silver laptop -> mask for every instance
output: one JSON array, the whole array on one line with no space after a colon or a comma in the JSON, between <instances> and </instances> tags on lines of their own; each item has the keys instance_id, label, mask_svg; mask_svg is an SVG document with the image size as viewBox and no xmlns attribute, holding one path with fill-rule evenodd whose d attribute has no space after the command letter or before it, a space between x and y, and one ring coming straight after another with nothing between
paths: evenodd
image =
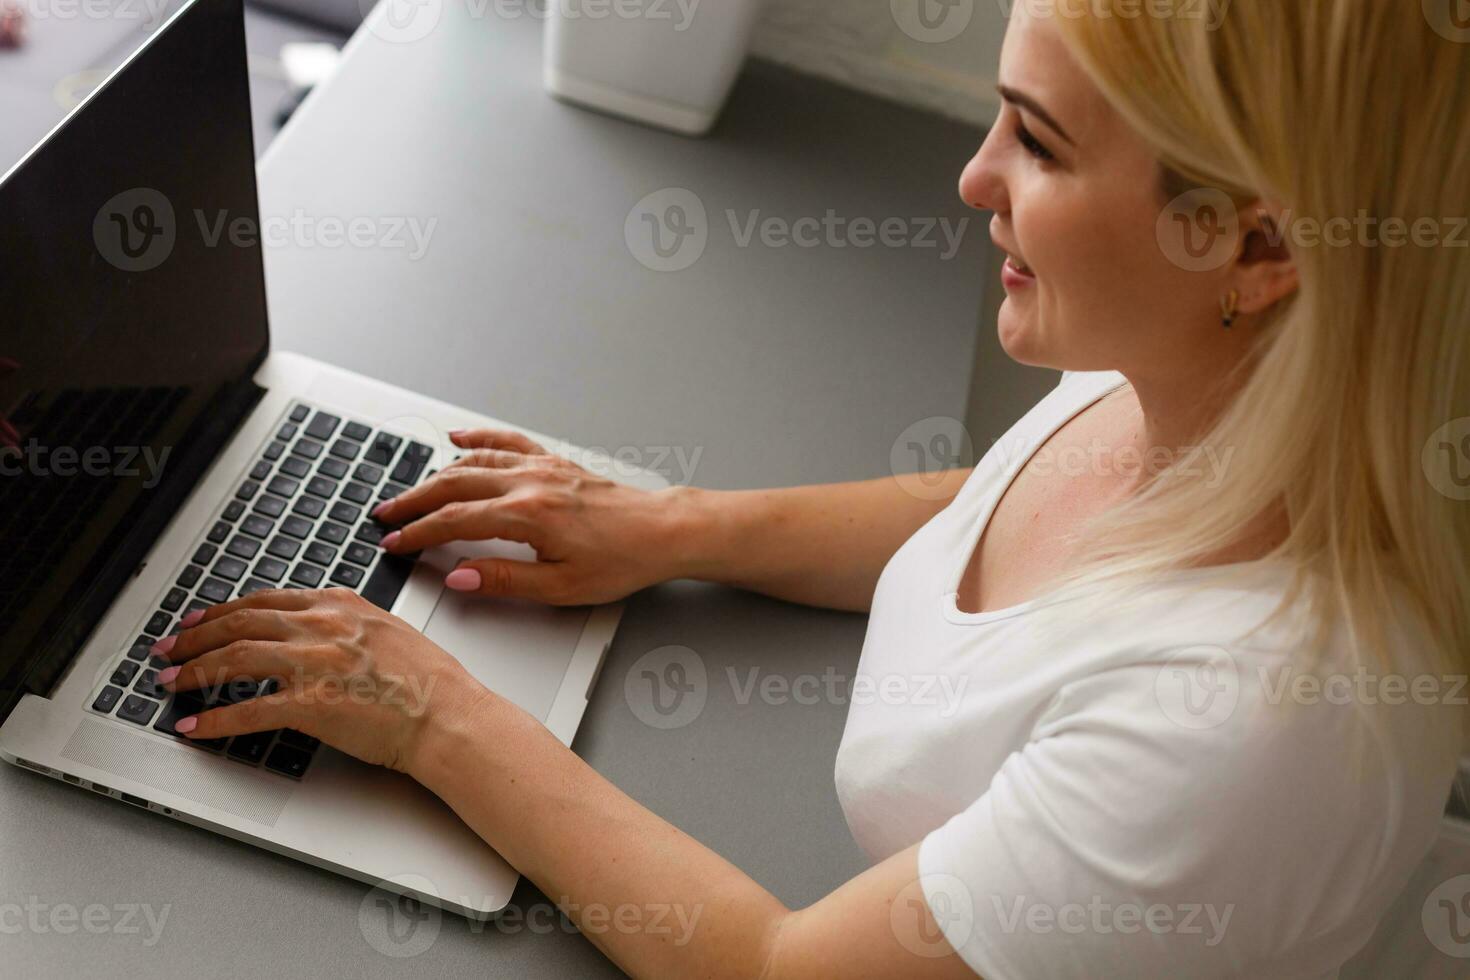
<instances>
[{"instance_id":1,"label":"silver laptop","mask_svg":"<svg viewBox=\"0 0 1470 980\"><path fill-rule=\"evenodd\" d=\"M502 542L445 546L411 560L383 553L371 506L427 478L455 457L446 433L454 429L514 426L309 359L269 349L241 0L193 0L0 182L0 317L0 757L29 770L470 916L486 918L508 903L518 875L443 804L405 776L362 764L291 730L198 745L174 734L173 725L199 705L177 702L159 687L150 648L190 611L266 587L347 587L420 628L492 689L516 702L570 744L620 617L621 607L555 609L446 593L442 579L462 558L497 555L532 559L525 547ZM665 482L531 432L539 442L613 478L653 489ZM246 684L211 696L233 702L257 694ZM411 345L414 323L385 325Z\"/></svg>"}]
</instances>

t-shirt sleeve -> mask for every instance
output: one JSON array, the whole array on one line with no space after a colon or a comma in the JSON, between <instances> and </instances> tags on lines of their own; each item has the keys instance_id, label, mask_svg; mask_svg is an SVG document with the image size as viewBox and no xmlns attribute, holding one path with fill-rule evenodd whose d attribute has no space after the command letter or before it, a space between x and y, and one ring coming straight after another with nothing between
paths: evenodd
<instances>
[{"instance_id":1,"label":"t-shirt sleeve","mask_svg":"<svg viewBox=\"0 0 1470 980\"><path fill-rule=\"evenodd\" d=\"M1068 686L1038 721L1031 741L1009 757L980 799L926 836L919 851L919 871L930 910L951 944L983 980L1061 980L1111 976L1177 978L1332 975L1344 949L1367 939L1345 933L1359 926L1364 891L1385 885L1373 879L1394 809L1380 751L1366 726L1353 723L1350 712L1322 714L1316 706L1269 704L1256 685L1222 686L1215 652L1205 647L1198 654L1108 670Z\"/></svg>"}]
</instances>

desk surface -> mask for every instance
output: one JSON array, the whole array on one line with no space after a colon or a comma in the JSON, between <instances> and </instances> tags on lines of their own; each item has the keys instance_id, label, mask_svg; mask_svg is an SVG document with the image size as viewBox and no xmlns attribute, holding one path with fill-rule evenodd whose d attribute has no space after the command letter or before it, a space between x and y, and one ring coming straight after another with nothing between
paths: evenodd
<instances>
[{"instance_id":1,"label":"desk surface","mask_svg":"<svg viewBox=\"0 0 1470 980\"><path fill-rule=\"evenodd\" d=\"M337 77L310 100L261 163L262 214L342 219L438 218L427 252L414 261L400 248L326 248L297 240L270 247L267 265L275 343L593 447L627 450L672 477L714 487L792 484L884 475L899 433L928 416L963 417L977 333L986 224L956 201L955 179L979 138L971 130L756 63L746 73L719 129L706 141L687 141L562 105L542 94L537 23L471 19L460 4L446 4L441 27L421 42L397 45L362 32ZM546 918L546 899L524 881L514 904L533 913L527 924L497 929L437 915L396 946L368 887L6 767L0 773L0 905L41 906L39 925L0 935L6 972L25 976L148 975L400 976L585 977L618 975L589 943ZM851 677L865 631L864 617L803 609L720 588L677 583L634 597L574 748L628 793L733 861L789 905L809 904L863 868L832 791L832 765L847 709L841 697L810 704L742 695L750 678ZM756 239L743 248L725 212L762 218L973 219L955 257L924 248L773 248ZM664 732L641 723L624 700L624 677L641 654L669 644L691 647L709 671L708 704L696 721ZM700 261L682 272L650 272L629 247L624 227L643 196L668 186L692 190L708 210L708 243ZM97 904L167 914L153 946L148 921L111 912L101 933L49 920L46 908ZM429 947L407 961L389 954Z\"/></svg>"}]
</instances>

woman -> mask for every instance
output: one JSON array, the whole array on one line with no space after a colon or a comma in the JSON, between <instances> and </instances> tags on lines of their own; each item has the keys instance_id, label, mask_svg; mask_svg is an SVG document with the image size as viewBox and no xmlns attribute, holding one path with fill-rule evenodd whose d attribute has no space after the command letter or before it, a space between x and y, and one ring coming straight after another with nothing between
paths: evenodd
<instances>
[{"instance_id":1,"label":"woman","mask_svg":"<svg viewBox=\"0 0 1470 980\"><path fill-rule=\"evenodd\" d=\"M955 711L882 703L853 706L837 761L837 786L852 830L875 864L812 907L792 912L740 872L606 783L523 712L484 689L423 636L344 591L259 593L196 616L169 649L168 687L184 691L234 677L296 676L290 689L178 725L200 739L289 726L421 780L542 891L580 907L660 903L704 910L689 943L651 932L595 931L588 936L631 976L832 977L1331 976L1361 945L1434 838L1462 738L1462 711L1440 698L1390 698L1387 682L1462 673L1470 646L1470 509L1438 488L1424 450L1435 430L1470 411L1470 258L1452 247L1309 243L1301 222L1465 215L1470 204L1470 56L1400 0L1237 0L1218 25L1190 16L1194 2L1018 5L999 68L1004 109L959 185L968 204L995 211L991 235L1008 254L1000 332L1010 357L1068 373L972 473L949 474L943 502L904 479L763 493L639 492L603 482L510 433L455 433L467 459L381 509L401 554L454 540L502 538L530 543L541 561L469 563L448 577L451 588L565 604L601 603L675 576L722 582L813 605L872 610L860 671L872 678L939 674L965 683ZM413 675L438 693L423 718L386 705L304 706L311 684L345 675L368 685ZM1218 258L1169 233L1214 227L1182 206L1202 194L1239 215ZM1332 698L1310 684L1344 677L1384 682Z\"/></svg>"}]
</instances>

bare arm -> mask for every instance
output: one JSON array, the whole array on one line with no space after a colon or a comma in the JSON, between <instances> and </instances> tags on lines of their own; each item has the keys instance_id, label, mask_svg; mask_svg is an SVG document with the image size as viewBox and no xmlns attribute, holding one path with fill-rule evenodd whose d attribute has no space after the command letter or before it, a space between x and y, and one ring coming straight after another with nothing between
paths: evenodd
<instances>
[{"instance_id":1,"label":"bare arm","mask_svg":"<svg viewBox=\"0 0 1470 980\"><path fill-rule=\"evenodd\" d=\"M968 477L970 470L793 489L723 492L681 487L653 493L611 482L546 451L520 434L501 432L456 433L455 444L470 451L464 459L375 511L380 520L404 526L384 540L384 547L403 555L456 540L503 539L527 543L537 552L537 562L496 559L464 563L449 584L463 590L565 605L593 604L618 600L644 587L677 578L694 578L737 586L795 602L847 610L867 610L882 569L900 545L947 504Z\"/></svg>"}]
</instances>

